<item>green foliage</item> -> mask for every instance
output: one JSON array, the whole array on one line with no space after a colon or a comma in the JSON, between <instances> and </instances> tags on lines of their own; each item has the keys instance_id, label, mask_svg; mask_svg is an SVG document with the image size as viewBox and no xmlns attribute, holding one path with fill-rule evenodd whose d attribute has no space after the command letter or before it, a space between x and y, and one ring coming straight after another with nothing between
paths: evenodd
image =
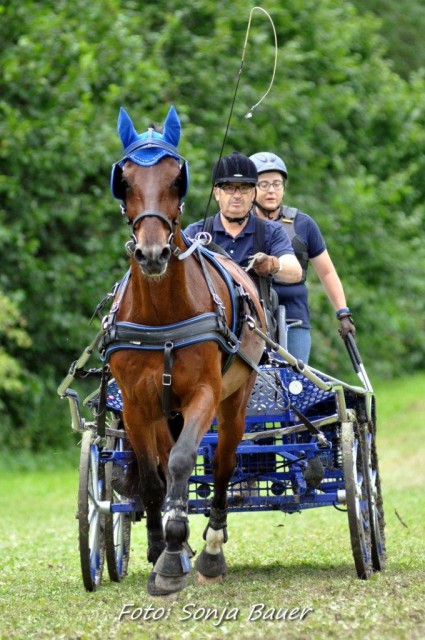
<instances>
[{"instance_id":1,"label":"green foliage","mask_svg":"<svg viewBox=\"0 0 425 640\"><path fill-rule=\"evenodd\" d=\"M8 347L12 345L18 349L23 350L30 347L31 341L25 329L26 322L24 318L20 316L19 312L16 306L0 290L0 394L7 393L11 394L23 391L23 385L22 380L23 370L18 358L13 357L8 351ZM2 405L1 394L0 396L0 408Z\"/></svg>"},{"instance_id":2,"label":"green foliage","mask_svg":"<svg viewBox=\"0 0 425 640\"><path fill-rule=\"evenodd\" d=\"M0 287L17 314L10 319L17 328L24 317L32 344L23 347L9 337L7 366L16 367L3 380L20 382L25 403L2 381L7 441L31 447L62 440L68 421L58 415L64 408L55 397L56 384L98 329L88 325L97 303L126 270L127 260L123 247L128 234L109 191L110 168L122 150L114 128L120 104L126 107L140 131L152 121L162 122L171 102L176 105L183 127L181 150L190 163L191 186L186 205L186 224L204 215L209 197L211 168L221 149L237 81L239 85L224 152L273 150L285 156L290 178L287 202L313 215L324 232L328 247L343 281L358 327L359 345L366 364L377 377L424 367L424 256L425 108L424 79L420 72L403 79L392 70L377 19L369 12L359 16L352 3L332 0L268 0L265 7L276 25L279 46L277 75L271 92L249 120L243 117L268 89L275 54L269 21L259 12L254 13L242 73L240 64L250 9L255 2L196 0L186 2L100 0L96 3L24 0L20 3L0 1L0 252L2 256ZM349 368L331 307L314 276L310 284L314 326L314 365L334 374Z\"/></svg>"},{"instance_id":3,"label":"green foliage","mask_svg":"<svg viewBox=\"0 0 425 640\"><path fill-rule=\"evenodd\" d=\"M397 0L352 0L354 5L362 12L371 12L379 18L380 29L386 40L387 56L393 61L395 70L407 79L412 72L425 67L425 51L423 45L422 28L418 28L425 23L425 5L421 0L401 3Z\"/></svg>"}]
</instances>

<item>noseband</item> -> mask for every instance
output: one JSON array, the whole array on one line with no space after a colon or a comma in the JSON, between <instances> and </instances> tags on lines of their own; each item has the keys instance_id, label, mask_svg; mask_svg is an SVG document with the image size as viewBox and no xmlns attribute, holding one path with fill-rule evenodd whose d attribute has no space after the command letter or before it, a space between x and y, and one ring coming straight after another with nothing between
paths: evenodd
<instances>
[{"instance_id":1,"label":"noseband","mask_svg":"<svg viewBox=\"0 0 425 640\"><path fill-rule=\"evenodd\" d=\"M167 216L161 212L156 210L146 210L139 213L132 222L132 228L134 233L135 228L138 223L145 218L150 217L155 217L161 220L169 229L171 234L173 235L173 229L178 223L178 217L171 223Z\"/></svg>"},{"instance_id":2,"label":"noseband","mask_svg":"<svg viewBox=\"0 0 425 640\"><path fill-rule=\"evenodd\" d=\"M172 242L174 237L174 231L179 222L180 216L182 212L182 203L179 207L178 215L171 223L166 215L159 211L155 210L146 210L139 213L132 222L129 220L125 206L121 204L121 210L122 214L127 216L127 222L132 225L133 234L131 239L125 244L127 252L131 255L134 253L137 241L135 234L135 229L138 223L146 218L151 217L157 218L167 226L170 232L168 243L173 255L177 256L180 252L180 249Z\"/></svg>"}]
</instances>

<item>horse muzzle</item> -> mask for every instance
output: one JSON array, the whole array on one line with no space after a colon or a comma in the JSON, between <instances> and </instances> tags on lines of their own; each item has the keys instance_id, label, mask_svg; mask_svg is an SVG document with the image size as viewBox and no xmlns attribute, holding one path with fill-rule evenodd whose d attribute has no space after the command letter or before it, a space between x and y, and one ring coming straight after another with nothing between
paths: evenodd
<instances>
[{"instance_id":1,"label":"horse muzzle","mask_svg":"<svg viewBox=\"0 0 425 640\"><path fill-rule=\"evenodd\" d=\"M158 277L163 276L167 268L172 253L171 248L169 244L164 246L156 245L145 247L138 242L134 247L133 255L136 261L139 265L143 274L148 277Z\"/></svg>"}]
</instances>

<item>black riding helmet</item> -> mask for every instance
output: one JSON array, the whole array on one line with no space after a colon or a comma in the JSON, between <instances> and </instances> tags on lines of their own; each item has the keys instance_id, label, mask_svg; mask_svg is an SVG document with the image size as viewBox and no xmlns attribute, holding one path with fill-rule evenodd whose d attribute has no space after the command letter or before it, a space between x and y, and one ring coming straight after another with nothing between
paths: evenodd
<instances>
[{"instance_id":1,"label":"black riding helmet","mask_svg":"<svg viewBox=\"0 0 425 640\"><path fill-rule=\"evenodd\" d=\"M215 165L212 174L213 187L225 183L230 183L234 182L241 183L249 183L255 186L258 179L258 175L256 167L253 161L246 156L238 152L234 152L221 158Z\"/></svg>"}]
</instances>

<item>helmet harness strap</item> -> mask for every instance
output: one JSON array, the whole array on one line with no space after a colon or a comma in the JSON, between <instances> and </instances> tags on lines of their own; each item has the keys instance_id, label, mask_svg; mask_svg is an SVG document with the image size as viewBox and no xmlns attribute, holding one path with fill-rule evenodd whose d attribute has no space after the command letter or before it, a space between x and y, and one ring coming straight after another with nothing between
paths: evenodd
<instances>
[{"instance_id":1,"label":"helmet harness strap","mask_svg":"<svg viewBox=\"0 0 425 640\"><path fill-rule=\"evenodd\" d=\"M232 218L225 215L224 213L220 212L221 214L230 224L235 223L239 225L240 226L243 224L246 219L248 219L250 212L248 211L246 215L242 217L236 218Z\"/></svg>"},{"instance_id":2,"label":"helmet harness strap","mask_svg":"<svg viewBox=\"0 0 425 640\"><path fill-rule=\"evenodd\" d=\"M271 217L274 212L279 211L280 211L281 205L279 204L276 208L272 210L268 210L258 203L256 199L254 199L253 203L269 220L273 220L273 218ZM278 218L280 217L279 215Z\"/></svg>"}]
</instances>

